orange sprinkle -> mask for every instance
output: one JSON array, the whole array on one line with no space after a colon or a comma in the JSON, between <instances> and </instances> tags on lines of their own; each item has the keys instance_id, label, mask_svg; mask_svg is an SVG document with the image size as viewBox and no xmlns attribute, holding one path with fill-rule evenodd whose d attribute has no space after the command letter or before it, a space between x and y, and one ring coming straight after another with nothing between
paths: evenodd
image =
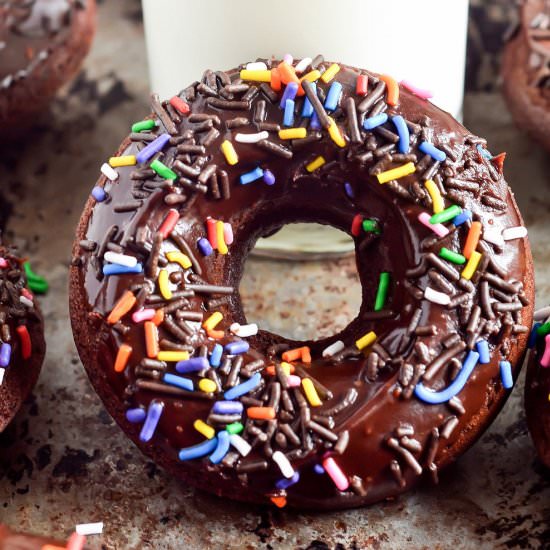
<instances>
[{"instance_id":1,"label":"orange sprinkle","mask_svg":"<svg viewBox=\"0 0 550 550\"><path fill-rule=\"evenodd\" d=\"M121 344L121 346L119 347L115 361L114 368L115 372L123 372L128 362L130 356L132 352L132 347L127 344Z\"/></svg>"},{"instance_id":2,"label":"orange sprinkle","mask_svg":"<svg viewBox=\"0 0 550 550\"><path fill-rule=\"evenodd\" d=\"M223 330L216 330L212 329L206 331L208 336L209 337L213 339L218 340L224 337L224 333L225 334Z\"/></svg>"},{"instance_id":3,"label":"orange sprinkle","mask_svg":"<svg viewBox=\"0 0 550 550\"><path fill-rule=\"evenodd\" d=\"M155 358L158 354L159 350L158 331L157 327L154 323L150 321L145 321L144 325L147 356L150 358Z\"/></svg>"},{"instance_id":4,"label":"orange sprinkle","mask_svg":"<svg viewBox=\"0 0 550 550\"><path fill-rule=\"evenodd\" d=\"M111 312L107 318L107 322L110 324L114 324L119 321L122 317L132 309L136 302L136 298L131 291L125 291L125 292L116 304Z\"/></svg>"},{"instance_id":5,"label":"orange sprinkle","mask_svg":"<svg viewBox=\"0 0 550 550\"><path fill-rule=\"evenodd\" d=\"M463 250L463 254L468 260L472 253L472 252L476 250L481 234L482 226L481 222L477 221L472 221Z\"/></svg>"},{"instance_id":6,"label":"orange sprinkle","mask_svg":"<svg viewBox=\"0 0 550 550\"><path fill-rule=\"evenodd\" d=\"M311 356L310 349L307 345L302 347L293 349L285 351L282 355L282 359L285 361L293 361L300 360L304 363L311 363Z\"/></svg>"},{"instance_id":7,"label":"orange sprinkle","mask_svg":"<svg viewBox=\"0 0 550 550\"><path fill-rule=\"evenodd\" d=\"M296 74L294 67L287 63L288 62L283 61L277 67L279 71L280 78L282 83L286 85L290 82L294 82L298 84L297 96L303 96L305 92L303 90L300 80Z\"/></svg>"},{"instance_id":8,"label":"orange sprinkle","mask_svg":"<svg viewBox=\"0 0 550 550\"><path fill-rule=\"evenodd\" d=\"M388 75L381 75L380 79L386 83L387 91L387 96L386 100L389 106L395 106L398 104L399 96L399 86L396 80L392 77Z\"/></svg>"},{"instance_id":9,"label":"orange sprinkle","mask_svg":"<svg viewBox=\"0 0 550 550\"><path fill-rule=\"evenodd\" d=\"M154 325L158 327L163 322L165 313L163 308L158 308L160 309L157 309L151 321Z\"/></svg>"},{"instance_id":10,"label":"orange sprinkle","mask_svg":"<svg viewBox=\"0 0 550 550\"><path fill-rule=\"evenodd\" d=\"M274 91L281 91L282 86L281 85L281 80L279 70L276 68L272 69L271 70L271 79L270 83L271 87Z\"/></svg>"},{"instance_id":11,"label":"orange sprinkle","mask_svg":"<svg viewBox=\"0 0 550 550\"><path fill-rule=\"evenodd\" d=\"M500 174L504 173L503 172L503 167L506 156L506 151L495 156L491 159L491 161L495 166Z\"/></svg>"},{"instance_id":12,"label":"orange sprinkle","mask_svg":"<svg viewBox=\"0 0 550 550\"><path fill-rule=\"evenodd\" d=\"M247 414L248 418L259 420L270 420L275 419L276 414L274 407L260 407L262 406L254 407L255 406L247 408Z\"/></svg>"},{"instance_id":13,"label":"orange sprinkle","mask_svg":"<svg viewBox=\"0 0 550 550\"><path fill-rule=\"evenodd\" d=\"M286 506L287 502L287 501L286 497L282 496L274 496L270 498L272 499L271 500L278 508L282 508Z\"/></svg>"},{"instance_id":14,"label":"orange sprinkle","mask_svg":"<svg viewBox=\"0 0 550 550\"><path fill-rule=\"evenodd\" d=\"M267 375L268 374L272 376L275 376L276 374L275 366L273 365L271 365L267 367L266 368ZM289 367L290 374L294 374L295 370L295 369L294 365L290 364L290 369Z\"/></svg>"}]
</instances>

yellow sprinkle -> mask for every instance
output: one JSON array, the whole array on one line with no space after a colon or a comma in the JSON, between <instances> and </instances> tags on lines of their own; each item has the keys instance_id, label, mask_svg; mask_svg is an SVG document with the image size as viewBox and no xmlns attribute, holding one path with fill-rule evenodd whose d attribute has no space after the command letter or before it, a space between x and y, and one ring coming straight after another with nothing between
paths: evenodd
<instances>
[{"instance_id":1,"label":"yellow sprinkle","mask_svg":"<svg viewBox=\"0 0 550 550\"><path fill-rule=\"evenodd\" d=\"M174 262L179 264L182 268L187 269L192 266L192 262L190 260L188 256L179 251L171 251L166 253L166 256L169 262Z\"/></svg>"},{"instance_id":2,"label":"yellow sprinkle","mask_svg":"<svg viewBox=\"0 0 550 550\"><path fill-rule=\"evenodd\" d=\"M470 257L461 274L464 279L470 280L477 268L481 259L482 254L476 251L473 251L470 256Z\"/></svg>"},{"instance_id":3,"label":"yellow sprinkle","mask_svg":"<svg viewBox=\"0 0 550 550\"><path fill-rule=\"evenodd\" d=\"M388 170L381 173L376 176L380 184L382 184L392 180L398 179L405 176L415 172L416 168L412 162L407 163L393 169Z\"/></svg>"},{"instance_id":4,"label":"yellow sprinkle","mask_svg":"<svg viewBox=\"0 0 550 550\"><path fill-rule=\"evenodd\" d=\"M311 173L318 169L325 164L325 160L323 156L318 156L318 157L308 164L306 166L306 170Z\"/></svg>"},{"instance_id":5,"label":"yellow sprinkle","mask_svg":"<svg viewBox=\"0 0 550 550\"><path fill-rule=\"evenodd\" d=\"M212 380L205 378L204 378L200 380L198 385L200 390L206 393L213 393L217 390L217 386L215 382Z\"/></svg>"},{"instance_id":6,"label":"yellow sprinkle","mask_svg":"<svg viewBox=\"0 0 550 550\"><path fill-rule=\"evenodd\" d=\"M292 365L287 362L281 362L281 364L280 365L283 371L287 376L290 375L291 371Z\"/></svg>"},{"instance_id":7,"label":"yellow sprinkle","mask_svg":"<svg viewBox=\"0 0 550 550\"><path fill-rule=\"evenodd\" d=\"M223 221L216 221L216 232L218 247L218 252L223 255L228 254L228 248L225 242L224 235L224 225Z\"/></svg>"},{"instance_id":8,"label":"yellow sprinkle","mask_svg":"<svg viewBox=\"0 0 550 550\"><path fill-rule=\"evenodd\" d=\"M375 341L377 337L375 333L372 331L370 331L362 337L356 341L356 347L360 350L362 350L367 347L371 345Z\"/></svg>"},{"instance_id":9,"label":"yellow sprinkle","mask_svg":"<svg viewBox=\"0 0 550 550\"><path fill-rule=\"evenodd\" d=\"M228 164L230 165L234 165L238 163L238 156L235 150L233 144L228 140L224 140L221 145L221 149L225 157Z\"/></svg>"},{"instance_id":10,"label":"yellow sprinkle","mask_svg":"<svg viewBox=\"0 0 550 550\"><path fill-rule=\"evenodd\" d=\"M189 352L185 351L173 351L159 351L158 356L157 354L157 359L161 361L174 362L188 360L189 358Z\"/></svg>"},{"instance_id":11,"label":"yellow sprinkle","mask_svg":"<svg viewBox=\"0 0 550 550\"><path fill-rule=\"evenodd\" d=\"M322 403L314 386L312 382L309 378L303 378L301 381L302 387L306 397L311 407L315 407L320 406Z\"/></svg>"},{"instance_id":12,"label":"yellow sprinkle","mask_svg":"<svg viewBox=\"0 0 550 550\"><path fill-rule=\"evenodd\" d=\"M330 125L328 129L328 132L332 140L340 147L345 147L346 143L344 138L340 130L333 119L329 116Z\"/></svg>"},{"instance_id":13,"label":"yellow sprinkle","mask_svg":"<svg viewBox=\"0 0 550 550\"><path fill-rule=\"evenodd\" d=\"M109 165L112 167L119 167L135 165L137 163L135 155L124 155L126 156L112 157L109 158Z\"/></svg>"},{"instance_id":14,"label":"yellow sprinkle","mask_svg":"<svg viewBox=\"0 0 550 550\"><path fill-rule=\"evenodd\" d=\"M169 286L169 277L167 269L161 269L158 276L158 283L161 294L165 300L170 300L172 297L172 292Z\"/></svg>"},{"instance_id":15,"label":"yellow sprinkle","mask_svg":"<svg viewBox=\"0 0 550 550\"><path fill-rule=\"evenodd\" d=\"M240 78L243 80L262 82L271 82L271 70L248 70L244 69L240 71Z\"/></svg>"},{"instance_id":16,"label":"yellow sprinkle","mask_svg":"<svg viewBox=\"0 0 550 550\"><path fill-rule=\"evenodd\" d=\"M208 331L212 330L220 323L223 318L223 314L221 313L222 312L216 311L205 320L202 325L204 329Z\"/></svg>"},{"instance_id":17,"label":"yellow sprinkle","mask_svg":"<svg viewBox=\"0 0 550 550\"><path fill-rule=\"evenodd\" d=\"M319 70L316 69L309 72L303 76L300 80L300 81L304 81L315 82L321 77L321 74Z\"/></svg>"},{"instance_id":18,"label":"yellow sprinkle","mask_svg":"<svg viewBox=\"0 0 550 550\"><path fill-rule=\"evenodd\" d=\"M425 181L425 186L431 198L433 206L433 213L439 213L445 209L444 200L441 195L438 187L433 180L429 179Z\"/></svg>"},{"instance_id":19,"label":"yellow sprinkle","mask_svg":"<svg viewBox=\"0 0 550 550\"><path fill-rule=\"evenodd\" d=\"M336 74L340 71L340 67L338 64L334 63L321 75L321 80L326 83L333 79Z\"/></svg>"},{"instance_id":20,"label":"yellow sprinkle","mask_svg":"<svg viewBox=\"0 0 550 550\"><path fill-rule=\"evenodd\" d=\"M205 437L208 439L212 439L214 437L215 433L215 429L207 424L203 421L199 419L198 419L194 421L193 425L195 429Z\"/></svg>"},{"instance_id":21,"label":"yellow sprinkle","mask_svg":"<svg viewBox=\"0 0 550 550\"><path fill-rule=\"evenodd\" d=\"M281 140L298 139L306 138L307 132L306 128L291 128L279 130L279 137Z\"/></svg>"}]
</instances>

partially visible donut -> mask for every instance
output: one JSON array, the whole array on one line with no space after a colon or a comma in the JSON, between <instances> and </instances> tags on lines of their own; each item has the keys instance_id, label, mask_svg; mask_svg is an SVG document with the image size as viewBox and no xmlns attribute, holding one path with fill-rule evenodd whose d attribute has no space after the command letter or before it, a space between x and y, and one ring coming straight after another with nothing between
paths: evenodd
<instances>
[{"instance_id":1,"label":"partially visible donut","mask_svg":"<svg viewBox=\"0 0 550 550\"><path fill-rule=\"evenodd\" d=\"M529 344L531 348L528 361L525 392L525 404L528 426L537 451L543 463L550 468L550 306L535 312L535 323L532 330Z\"/></svg>"},{"instance_id":2,"label":"partially visible donut","mask_svg":"<svg viewBox=\"0 0 550 550\"><path fill-rule=\"evenodd\" d=\"M152 96L153 115L135 124L92 191L78 226L70 275L71 318L76 344L90 379L111 414L141 450L180 479L228 498L330 510L375 502L405 491L426 476L436 480L439 468L450 463L480 436L504 403L508 392L500 381L500 367L515 379L520 367L532 318L533 275L530 248L515 201L502 175L502 155L492 156L481 140L425 99L427 93L389 78L317 58L298 62L266 60L226 72L206 71L201 79L165 103ZM300 221L318 222L338 227L355 237L357 266L363 290L359 315L342 332L320 341L296 342L246 324L238 291L243 264L256 239L285 224Z\"/></svg>"},{"instance_id":3,"label":"partially visible donut","mask_svg":"<svg viewBox=\"0 0 550 550\"><path fill-rule=\"evenodd\" d=\"M71 79L78 70L90 47L95 28L95 0L0 0L0 125L4 136L20 135L46 108L52 97L63 84Z\"/></svg>"},{"instance_id":4,"label":"partially visible donut","mask_svg":"<svg viewBox=\"0 0 550 550\"><path fill-rule=\"evenodd\" d=\"M0 550L58 550L65 548L65 544L48 537L37 535L27 534L16 532L5 525L0 523ZM71 540L81 542L83 537L75 534ZM81 548L82 546L73 545L69 548Z\"/></svg>"}]
</instances>

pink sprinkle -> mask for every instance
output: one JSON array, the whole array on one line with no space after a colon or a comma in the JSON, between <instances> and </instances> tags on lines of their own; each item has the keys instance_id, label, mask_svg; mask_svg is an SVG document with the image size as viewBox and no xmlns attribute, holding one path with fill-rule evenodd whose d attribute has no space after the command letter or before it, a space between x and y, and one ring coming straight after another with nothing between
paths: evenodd
<instances>
[{"instance_id":1,"label":"pink sprinkle","mask_svg":"<svg viewBox=\"0 0 550 550\"><path fill-rule=\"evenodd\" d=\"M329 457L324 459L322 464L327 474L329 475L336 486L340 491L344 491L348 489L349 483L347 476L343 472L339 466L332 457Z\"/></svg>"},{"instance_id":2,"label":"pink sprinkle","mask_svg":"<svg viewBox=\"0 0 550 550\"><path fill-rule=\"evenodd\" d=\"M74 532L67 541L66 550L82 550L84 547L86 541L86 537L75 532Z\"/></svg>"},{"instance_id":3,"label":"pink sprinkle","mask_svg":"<svg viewBox=\"0 0 550 550\"><path fill-rule=\"evenodd\" d=\"M426 100L432 98L433 94L431 91L422 89L405 80L403 80L399 83L415 95L421 98Z\"/></svg>"},{"instance_id":4,"label":"pink sprinkle","mask_svg":"<svg viewBox=\"0 0 550 550\"><path fill-rule=\"evenodd\" d=\"M0 268L2 268L3 269L8 267L9 265L6 259L2 257L0 257Z\"/></svg>"},{"instance_id":5,"label":"pink sprinkle","mask_svg":"<svg viewBox=\"0 0 550 550\"><path fill-rule=\"evenodd\" d=\"M293 388L294 387L300 387L301 383L301 380L299 376L293 375L288 375L287 378L288 386Z\"/></svg>"},{"instance_id":6,"label":"pink sprinkle","mask_svg":"<svg viewBox=\"0 0 550 550\"><path fill-rule=\"evenodd\" d=\"M26 288L22 288L21 291L21 295L22 295L33 302L34 297L32 293Z\"/></svg>"},{"instance_id":7,"label":"pink sprinkle","mask_svg":"<svg viewBox=\"0 0 550 550\"><path fill-rule=\"evenodd\" d=\"M155 314L155 309L151 308L146 308L148 309L142 309L133 313L132 315L132 319L134 323L139 323L153 318Z\"/></svg>"},{"instance_id":8,"label":"pink sprinkle","mask_svg":"<svg viewBox=\"0 0 550 550\"><path fill-rule=\"evenodd\" d=\"M542 357L540 362L541 366L545 367L549 367L550 365L550 334L549 334L545 336L545 349Z\"/></svg>"},{"instance_id":9,"label":"pink sprinkle","mask_svg":"<svg viewBox=\"0 0 550 550\"><path fill-rule=\"evenodd\" d=\"M421 223L430 229L440 237L444 237L449 234L449 230L442 224L431 224L430 221L431 216L427 212L423 212L417 216Z\"/></svg>"},{"instance_id":10,"label":"pink sprinkle","mask_svg":"<svg viewBox=\"0 0 550 550\"><path fill-rule=\"evenodd\" d=\"M233 243L234 237L232 228L231 224L230 224L226 222L224 224L224 240L227 245L231 245Z\"/></svg>"},{"instance_id":11,"label":"pink sprinkle","mask_svg":"<svg viewBox=\"0 0 550 550\"><path fill-rule=\"evenodd\" d=\"M291 65L293 64L293 60L294 60L292 55L288 53L284 55L283 60L285 62Z\"/></svg>"}]
</instances>

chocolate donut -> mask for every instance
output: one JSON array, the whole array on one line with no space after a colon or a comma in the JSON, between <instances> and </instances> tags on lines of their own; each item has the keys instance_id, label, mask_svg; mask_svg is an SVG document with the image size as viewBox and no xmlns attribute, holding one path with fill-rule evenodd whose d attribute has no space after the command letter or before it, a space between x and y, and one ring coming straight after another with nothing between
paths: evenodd
<instances>
[{"instance_id":1,"label":"chocolate donut","mask_svg":"<svg viewBox=\"0 0 550 550\"><path fill-rule=\"evenodd\" d=\"M541 143L546 149L550 149L550 13L548 2L544 0L525 0L520 9L520 25L505 47L502 62L503 92L509 108L516 124Z\"/></svg>"},{"instance_id":2,"label":"chocolate donut","mask_svg":"<svg viewBox=\"0 0 550 550\"><path fill-rule=\"evenodd\" d=\"M530 350L527 371L525 391L525 404L528 426L537 451L543 463L550 468L550 306L535 312L535 321L529 343Z\"/></svg>"},{"instance_id":3,"label":"chocolate donut","mask_svg":"<svg viewBox=\"0 0 550 550\"><path fill-rule=\"evenodd\" d=\"M317 58L297 62L264 60L225 72L207 70L201 79L164 103L152 95L152 116L135 123L114 157L110 158L86 205L78 227L70 273L70 310L75 340L87 373L110 413L142 451L181 480L228 498L329 510L361 505L398 495L425 477L437 479L438 471L467 449L491 422L509 394L500 381L501 364L515 378L524 355L532 314L533 276L530 249L515 201L502 175L502 155L493 157L480 139L425 99L428 93L390 78ZM292 222L318 222L336 227L354 236L363 299L358 316L341 332L323 340L296 342L259 329L245 320L238 290L244 262L258 238Z\"/></svg>"},{"instance_id":4,"label":"chocolate donut","mask_svg":"<svg viewBox=\"0 0 550 550\"><path fill-rule=\"evenodd\" d=\"M12 247L0 243L0 433L5 429L29 394L36 382L43 362L45 351L44 330L42 317L33 295L27 288L26 271L34 277L34 281L45 291L43 280L31 272L27 262L25 269L25 261L20 258Z\"/></svg>"},{"instance_id":5,"label":"chocolate donut","mask_svg":"<svg viewBox=\"0 0 550 550\"><path fill-rule=\"evenodd\" d=\"M0 123L4 136L18 135L42 113L56 91L77 72L90 47L95 28L95 0L0 0Z\"/></svg>"}]
</instances>

